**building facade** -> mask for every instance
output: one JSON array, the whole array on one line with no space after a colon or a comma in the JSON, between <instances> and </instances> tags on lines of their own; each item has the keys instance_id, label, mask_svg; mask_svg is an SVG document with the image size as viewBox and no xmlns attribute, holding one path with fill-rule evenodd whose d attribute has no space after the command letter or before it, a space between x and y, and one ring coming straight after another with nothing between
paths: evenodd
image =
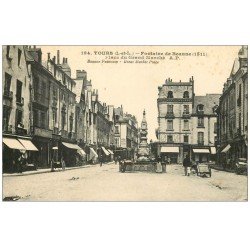
<instances>
[{"instance_id":1,"label":"building facade","mask_svg":"<svg viewBox=\"0 0 250 250\"><path fill-rule=\"evenodd\" d=\"M160 154L163 160L173 163L182 163L187 153L193 161L205 162L214 158L216 153L215 142L217 139L217 116L216 109L218 105L220 94L208 94L205 96L195 96L194 89L194 80L192 76L188 82L173 82L170 78L165 81L165 84L158 88L159 92L157 101L158 107L158 122L159 126L156 132L158 143L154 143L153 148L157 147L158 155Z\"/></svg>"},{"instance_id":2,"label":"building facade","mask_svg":"<svg viewBox=\"0 0 250 250\"><path fill-rule=\"evenodd\" d=\"M156 132L157 137L159 142L159 150L164 158L170 158L172 163L179 163L183 161L184 154L188 153L190 152L191 134L191 116L194 98L194 82L193 77L187 82L174 82L169 77L162 86L158 88L159 93L158 94L157 104L158 106L158 124L159 126Z\"/></svg>"},{"instance_id":3,"label":"building facade","mask_svg":"<svg viewBox=\"0 0 250 250\"><path fill-rule=\"evenodd\" d=\"M238 58L236 58L233 65L232 70L229 77L224 85L222 96L220 97L219 106L217 110L218 116L218 162L220 163L225 167L229 168L234 166L235 162L240 158L247 158L248 126L248 54L248 47L243 45L238 54Z\"/></svg>"},{"instance_id":4,"label":"building facade","mask_svg":"<svg viewBox=\"0 0 250 250\"><path fill-rule=\"evenodd\" d=\"M115 109L115 150L116 154L121 156L122 158L126 158L133 159L138 152L138 147L139 135L138 124L136 118L132 115L127 113L123 113L123 108L122 106Z\"/></svg>"},{"instance_id":5,"label":"building facade","mask_svg":"<svg viewBox=\"0 0 250 250\"><path fill-rule=\"evenodd\" d=\"M17 159L20 155L20 151L30 151L31 148L24 146L30 144L32 148L30 127L31 121L30 104L31 90L30 77L28 68L26 62L26 51L24 46L14 45L12 46L3 46L2 56L3 56L2 64L3 72L3 118L2 122L3 142L3 172L10 172L17 171ZM35 147L32 150L37 151Z\"/></svg>"},{"instance_id":6,"label":"building facade","mask_svg":"<svg viewBox=\"0 0 250 250\"><path fill-rule=\"evenodd\" d=\"M216 111L218 107L219 102L220 94L208 94L205 96L194 96L194 103L192 111L191 120L192 124L191 131L192 136L190 142L192 150L192 159L196 162L207 162L210 160L216 161L216 154L217 132L217 115Z\"/></svg>"}]
</instances>

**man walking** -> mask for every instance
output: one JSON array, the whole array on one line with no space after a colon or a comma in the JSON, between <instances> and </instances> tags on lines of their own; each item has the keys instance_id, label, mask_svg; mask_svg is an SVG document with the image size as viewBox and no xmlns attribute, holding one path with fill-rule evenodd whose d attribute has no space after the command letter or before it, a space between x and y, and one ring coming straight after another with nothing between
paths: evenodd
<instances>
[{"instance_id":1,"label":"man walking","mask_svg":"<svg viewBox=\"0 0 250 250\"><path fill-rule=\"evenodd\" d=\"M185 176L189 176L190 174L190 168L191 162L188 154L187 154L183 161L183 164L185 172Z\"/></svg>"}]
</instances>

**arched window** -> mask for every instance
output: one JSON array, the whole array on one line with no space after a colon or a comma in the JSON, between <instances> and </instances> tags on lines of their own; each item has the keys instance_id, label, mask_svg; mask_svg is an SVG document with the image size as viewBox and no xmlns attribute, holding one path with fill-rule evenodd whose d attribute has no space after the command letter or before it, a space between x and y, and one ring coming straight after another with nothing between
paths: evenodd
<instances>
[{"instance_id":1,"label":"arched window","mask_svg":"<svg viewBox=\"0 0 250 250\"><path fill-rule=\"evenodd\" d=\"M189 92L187 91L185 91L183 95L183 98L189 98Z\"/></svg>"},{"instance_id":2,"label":"arched window","mask_svg":"<svg viewBox=\"0 0 250 250\"><path fill-rule=\"evenodd\" d=\"M167 99L168 98L173 98L173 92L172 91L168 91Z\"/></svg>"}]
</instances>

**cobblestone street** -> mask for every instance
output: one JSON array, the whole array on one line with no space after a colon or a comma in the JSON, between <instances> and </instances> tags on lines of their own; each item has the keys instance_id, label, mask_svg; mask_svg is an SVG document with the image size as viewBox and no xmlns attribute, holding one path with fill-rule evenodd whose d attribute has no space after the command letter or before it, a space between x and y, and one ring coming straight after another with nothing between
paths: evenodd
<instances>
[{"instance_id":1,"label":"cobblestone street","mask_svg":"<svg viewBox=\"0 0 250 250\"><path fill-rule=\"evenodd\" d=\"M118 170L118 165L112 164L105 164L101 167L97 165L86 168L82 168L71 170L27 175L3 176L3 197L16 196L21 197L20 201L247 201L247 177L216 170L212 170L212 178L200 177L193 175L188 177L184 176L183 167L176 165L167 166L167 173L158 174L154 173L133 172L120 173Z\"/></svg>"}]
</instances>

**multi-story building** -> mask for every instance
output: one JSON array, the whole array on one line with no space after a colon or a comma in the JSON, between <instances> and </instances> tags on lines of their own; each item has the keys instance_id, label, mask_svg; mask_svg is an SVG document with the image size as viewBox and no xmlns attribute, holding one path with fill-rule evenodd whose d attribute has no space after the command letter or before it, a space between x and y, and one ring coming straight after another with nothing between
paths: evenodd
<instances>
[{"instance_id":1,"label":"multi-story building","mask_svg":"<svg viewBox=\"0 0 250 250\"><path fill-rule=\"evenodd\" d=\"M186 138L186 143L190 143L192 148L192 157L194 161L199 162L206 162L209 160L216 160L216 152L217 130L217 115L216 111L219 103L220 94L208 94L205 96L194 96L194 103L191 118L191 133L192 135L189 142L189 138Z\"/></svg>"},{"instance_id":2,"label":"multi-story building","mask_svg":"<svg viewBox=\"0 0 250 250\"><path fill-rule=\"evenodd\" d=\"M230 167L234 165L235 161L239 158L247 158L247 151L248 129L248 114L247 116L248 108L247 104L248 100L248 62L248 50L247 46L242 46L238 54L238 58L236 58L233 65L232 70L229 77L224 85L222 96L220 97L219 106L217 110L218 116L218 161L226 167Z\"/></svg>"},{"instance_id":3,"label":"multi-story building","mask_svg":"<svg viewBox=\"0 0 250 250\"><path fill-rule=\"evenodd\" d=\"M138 124L136 119L133 115L126 113L124 115L122 106L115 109L115 149L116 155L120 155L123 158L134 158L134 157L138 150Z\"/></svg>"},{"instance_id":4,"label":"multi-story building","mask_svg":"<svg viewBox=\"0 0 250 250\"><path fill-rule=\"evenodd\" d=\"M175 163L181 163L187 153L192 159L196 161L207 161L214 157L215 153L216 127L217 127L216 123L217 115L215 111L218 105L219 95L217 94L208 94L205 96L195 96L194 91L194 81L192 76L188 82L174 82L170 79L166 80L165 84L158 88L159 92L157 101L158 105L158 122L159 126L156 132L158 140L158 152L163 158L170 159L170 162Z\"/></svg>"},{"instance_id":5,"label":"multi-story building","mask_svg":"<svg viewBox=\"0 0 250 250\"><path fill-rule=\"evenodd\" d=\"M32 115L31 129L34 144L38 147L39 153L37 160L38 167L49 167L54 153L53 149L58 149L57 158L64 157L67 166L71 166L75 164L75 152L80 148L76 145L75 124L75 95L73 91L75 84L74 80L71 77L71 71L67 62L67 58L63 58L63 63L60 65L60 55L58 50L57 61L56 63L56 56L51 59L49 53L46 62L42 62L42 54L41 49L33 48L28 47L28 51L27 62L30 69L32 91L31 100L31 117Z\"/></svg>"},{"instance_id":6,"label":"multi-story building","mask_svg":"<svg viewBox=\"0 0 250 250\"><path fill-rule=\"evenodd\" d=\"M16 171L16 161L20 154L20 151L27 151L29 157L28 161L32 160L30 156L31 151L37 151L37 148L33 145L31 141L30 126L31 122L30 103L31 89L29 72L26 63L26 52L24 46L14 45L12 46L3 46L2 56L3 56L3 97L3 118L2 122L3 136L3 171Z\"/></svg>"},{"instance_id":7,"label":"multi-story building","mask_svg":"<svg viewBox=\"0 0 250 250\"><path fill-rule=\"evenodd\" d=\"M169 77L162 86L158 88L159 93L158 94L157 104L158 106L158 124L159 126L156 132L157 137L159 142L159 150L161 153L163 155L170 158L172 163L178 163L183 161L184 154L190 152L190 148L189 145L191 141L191 114L193 105L194 97L194 82L193 77L187 82L174 82Z\"/></svg>"}]
</instances>

